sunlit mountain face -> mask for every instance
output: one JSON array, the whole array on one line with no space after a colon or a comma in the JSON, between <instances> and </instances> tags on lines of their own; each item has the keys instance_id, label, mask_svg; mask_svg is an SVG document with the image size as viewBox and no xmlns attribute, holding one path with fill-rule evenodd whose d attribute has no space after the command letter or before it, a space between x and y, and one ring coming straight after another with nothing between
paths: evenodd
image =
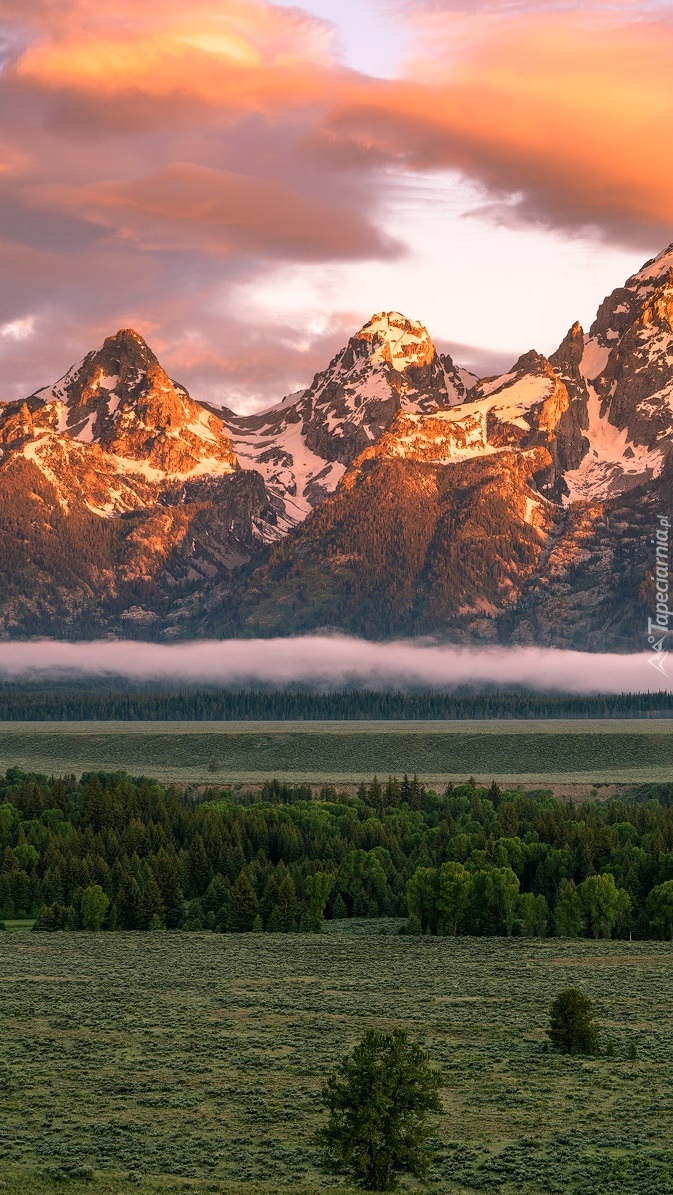
<instances>
[{"instance_id":1,"label":"sunlit mountain face","mask_svg":"<svg viewBox=\"0 0 673 1195\"><path fill-rule=\"evenodd\" d=\"M0 625L6 638L37 634L94 637L125 634L166 640L195 635L267 635L336 628L378 639L425 633L461 643L510 643L623 649L641 646L643 616L652 582L651 538L658 517L670 508L673 445L673 246L650 261L605 300L587 333L575 322L550 357L530 350L501 375L477 378L435 347L424 325L393 311L376 313L307 386L251 417L198 401L170 377L136 331L120 330L48 388L0 407Z\"/></svg>"}]
</instances>

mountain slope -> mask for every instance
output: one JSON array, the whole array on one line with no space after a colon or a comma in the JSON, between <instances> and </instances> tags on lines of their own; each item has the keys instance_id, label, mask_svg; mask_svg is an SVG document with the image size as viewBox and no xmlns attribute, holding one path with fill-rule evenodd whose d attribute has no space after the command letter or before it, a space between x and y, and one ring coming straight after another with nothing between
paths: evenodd
<instances>
[{"instance_id":1,"label":"mountain slope","mask_svg":"<svg viewBox=\"0 0 673 1195\"><path fill-rule=\"evenodd\" d=\"M212 614L206 626L217 633L283 634L331 626L376 638L394 635L451 631L453 638L468 640L477 620L517 601L524 580L534 571L553 521L553 507L529 486L535 470L550 463L545 448L524 453L504 451L465 462L459 467L388 458L367 462L292 535L276 546L268 563L257 568Z\"/></svg>"}]
</instances>

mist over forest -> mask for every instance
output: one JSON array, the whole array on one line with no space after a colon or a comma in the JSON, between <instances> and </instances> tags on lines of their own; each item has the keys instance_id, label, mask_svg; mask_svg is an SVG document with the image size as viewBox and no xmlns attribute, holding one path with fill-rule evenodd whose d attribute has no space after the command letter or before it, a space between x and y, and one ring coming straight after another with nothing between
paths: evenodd
<instances>
[{"instance_id":1,"label":"mist over forest","mask_svg":"<svg viewBox=\"0 0 673 1195\"><path fill-rule=\"evenodd\" d=\"M669 676L650 665L651 653L589 653L528 646L471 648L429 640L373 642L342 635L309 635L286 638L195 641L169 645L133 641L113 640L88 643L47 640L5 642L0 645L0 680L56 680L94 677L238 687L309 685L327 691L354 685L362 688L403 691L417 687L450 691L466 686L474 689L518 687L552 693L583 694L670 691L673 685Z\"/></svg>"}]
</instances>

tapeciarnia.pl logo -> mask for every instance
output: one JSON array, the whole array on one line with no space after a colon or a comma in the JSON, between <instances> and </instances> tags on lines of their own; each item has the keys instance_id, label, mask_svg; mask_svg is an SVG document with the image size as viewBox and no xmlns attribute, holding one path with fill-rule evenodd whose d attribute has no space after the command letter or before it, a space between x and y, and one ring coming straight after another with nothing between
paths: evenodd
<instances>
[{"instance_id":1,"label":"tapeciarnia.pl logo","mask_svg":"<svg viewBox=\"0 0 673 1195\"><path fill-rule=\"evenodd\" d=\"M667 637L670 632L669 620L673 617L673 611L669 610L670 580L670 520L668 516L661 515L656 517L658 523L652 543L655 547L655 561L654 576L656 601L654 618L648 617L647 639L653 653L647 662L663 674L667 675L665 664L669 654L666 644Z\"/></svg>"}]
</instances>

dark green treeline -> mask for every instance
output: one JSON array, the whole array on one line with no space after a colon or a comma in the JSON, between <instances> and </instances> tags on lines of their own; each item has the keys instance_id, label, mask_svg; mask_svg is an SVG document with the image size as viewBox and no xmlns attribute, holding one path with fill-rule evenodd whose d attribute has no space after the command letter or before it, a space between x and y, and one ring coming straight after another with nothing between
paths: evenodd
<instances>
[{"instance_id":1,"label":"dark green treeline","mask_svg":"<svg viewBox=\"0 0 673 1195\"><path fill-rule=\"evenodd\" d=\"M643 786L629 799L573 805L557 801L548 793L503 792L494 782L487 790L469 782L435 794L413 778L361 785L356 796L325 787L316 797L307 786L291 787L275 781L248 795L212 788L204 801L144 778L102 773L51 780L10 769L0 781L0 918L36 917L42 929L204 929L222 932L320 930L324 917L406 917L406 932L438 933L673 937L673 784Z\"/></svg>"},{"instance_id":2,"label":"dark green treeline","mask_svg":"<svg viewBox=\"0 0 673 1195\"><path fill-rule=\"evenodd\" d=\"M0 681L0 721L47 720L223 720L234 721L257 720L463 719L486 718L585 718L673 717L673 695L663 692L610 694L589 696L500 691L465 694L424 690L404 692L358 690L327 693L290 690L221 690L188 687L168 689L159 685L137 686L124 682L86 680L76 684L63 682L48 684Z\"/></svg>"}]
</instances>

